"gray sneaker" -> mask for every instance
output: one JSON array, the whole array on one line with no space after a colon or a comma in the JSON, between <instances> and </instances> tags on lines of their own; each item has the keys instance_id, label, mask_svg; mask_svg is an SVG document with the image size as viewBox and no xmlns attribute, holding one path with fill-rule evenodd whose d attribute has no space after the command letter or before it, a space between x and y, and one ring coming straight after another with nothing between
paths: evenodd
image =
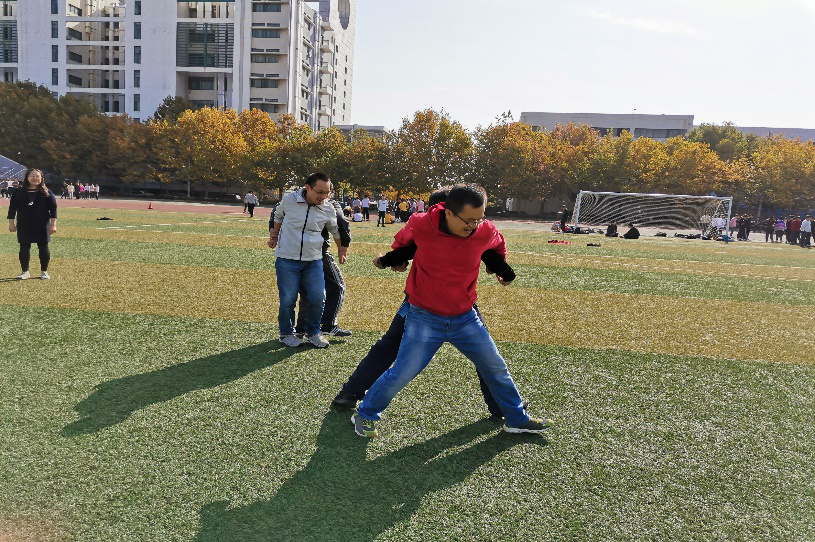
<instances>
[{"instance_id":1,"label":"gray sneaker","mask_svg":"<svg viewBox=\"0 0 815 542\"><path fill-rule=\"evenodd\" d=\"M355 412L350 419L354 425L354 429L355 433L363 437L372 438L378 435L376 428L376 422L359 417Z\"/></svg>"},{"instance_id":2,"label":"gray sneaker","mask_svg":"<svg viewBox=\"0 0 815 542\"><path fill-rule=\"evenodd\" d=\"M50 277L46 270L41 272L41 277L39 277L43 280L47 280L51 278Z\"/></svg>"},{"instance_id":3,"label":"gray sneaker","mask_svg":"<svg viewBox=\"0 0 815 542\"><path fill-rule=\"evenodd\" d=\"M548 428L549 428L555 424L551 419L545 418L530 418L526 424L520 427L514 427L506 425L503 428L505 432L512 433L542 433Z\"/></svg>"},{"instance_id":4,"label":"gray sneaker","mask_svg":"<svg viewBox=\"0 0 815 542\"><path fill-rule=\"evenodd\" d=\"M279 341L287 346L292 347L296 347L302 345L302 340L294 335L286 335L280 337Z\"/></svg>"},{"instance_id":5,"label":"gray sneaker","mask_svg":"<svg viewBox=\"0 0 815 542\"><path fill-rule=\"evenodd\" d=\"M322 333L318 333L314 335L305 335L304 340L318 348L329 348L329 342L323 337Z\"/></svg>"},{"instance_id":6,"label":"gray sneaker","mask_svg":"<svg viewBox=\"0 0 815 542\"><path fill-rule=\"evenodd\" d=\"M29 271L25 271L16 277L16 278L20 280L26 280L30 278L30 274Z\"/></svg>"}]
</instances>

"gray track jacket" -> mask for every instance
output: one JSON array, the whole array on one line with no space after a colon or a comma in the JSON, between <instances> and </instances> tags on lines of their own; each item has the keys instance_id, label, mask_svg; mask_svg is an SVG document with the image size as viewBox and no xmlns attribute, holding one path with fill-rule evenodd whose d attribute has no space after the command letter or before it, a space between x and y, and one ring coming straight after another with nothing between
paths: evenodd
<instances>
[{"instance_id":1,"label":"gray track jacket","mask_svg":"<svg viewBox=\"0 0 815 542\"><path fill-rule=\"evenodd\" d=\"M309 205L305 197L305 189L299 189L282 198L275 211L274 222L281 224L275 256L279 258L301 261L322 260L322 248L324 240L321 233L325 226L336 241L340 236L336 219L336 210L327 198L322 205Z\"/></svg>"}]
</instances>

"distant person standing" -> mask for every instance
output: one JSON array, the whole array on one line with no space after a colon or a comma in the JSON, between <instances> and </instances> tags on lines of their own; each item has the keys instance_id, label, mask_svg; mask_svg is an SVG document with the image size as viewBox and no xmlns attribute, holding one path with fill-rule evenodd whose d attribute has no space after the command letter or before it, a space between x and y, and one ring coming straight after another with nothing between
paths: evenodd
<instances>
[{"instance_id":1,"label":"distant person standing","mask_svg":"<svg viewBox=\"0 0 815 542\"><path fill-rule=\"evenodd\" d=\"M4 199L9 197L8 191L9 185L8 181L4 179L0 184L0 198Z\"/></svg>"},{"instance_id":2,"label":"distant person standing","mask_svg":"<svg viewBox=\"0 0 815 542\"><path fill-rule=\"evenodd\" d=\"M790 238L787 239L790 244L798 244L800 238L801 226L802 222L800 218L796 217L792 217L789 223L790 231Z\"/></svg>"},{"instance_id":3,"label":"distant person standing","mask_svg":"<svg viewBox=\"0 0 815 542\"><path fill-rule=\"evenodd\" d=\"M812 217L808 216L803 220L801 221L800 232L800 246L803 248L808 248L810 247L812 231Z\"/></svg>"},{"instance_id":4,"label":"distant person standing","mask_svg":"<svg viewBox=\"0 0 815 542\"><path fill-rule=\"evenodd\" d=\"M97 183L94 187L95 199L98 200L99 200L100 188L98 184Z\"/></svg>"},{"instance_id":5,"label":"distant person standing","mask_svg":"<svg viewBox=\"0 0 815 542\"><path fill-rule=\"evenodd\" d=\"M95 183L89 183L87 186L87 191L88 199L96 199Z\"/></svg>"},{"instance_id":6,"label":"distant person standing","mask_svg":"<svg viewBox=\"0 0 815 542\"><path fill-rule=\"evenodd\" d=\"M565 232L565 227L567 222L571 219L573 215L572 211L567 208L566 204L562 205L561 214L560 228L561 232Z\"/></svg>"},{"instance_id":7,"label":"distant person standing","mask_svg":"<svg viewBox=\"0 0 815 542\"><path fill-rule=\"evenodd\" d=\"M253 217L254 210L258 203L258 199L254 192L250 191L245 198L245 206L248 211L251 219Z\"/></svg>"},{"instance_id":8,"label":"distant person standing","mask_svg":"<svg viewBox=\"0 0 815 542\"><path fill-rule=\"evenodd\" d=\"M399 218L401 222L407 222L408 216L409 205L407 201L403 199L398 205Z\"/></svg>"},{"instance_id":9,"label":"distant person standing","mask_svg":"<svg viewBox=\"0 0 815 542\"><path fill-rule=\"evenodd\" d=\"M12 233L16 232L19 245L19 260L22 272L16 278L23 280L30 278L29 268L31 244L36 243L38 247L41 270L40 279L49 279L48 268L50 260L50 253L49 248L50 236L56 233L57 207L57 201L55 195L46 187L43 171L36 169L29 169L25 174L22 189L15 191L10 201L8 213L9 229Z\"/></svg>"},{"instance_id":10,"label":"distant person standing","mask_svg":"<svg viewBox=\"0 0 815 542\"><path fill-rule=\"evenodd\" d=\"M354 197L351 203L351 206L354 213L358 213L357 212L361 213L361 209L362 205L361 201L358 197Z\"/></svg>"},{"instance_id":11,"label":"distant person standing","mask_svg":"<svg viewBox=\"0 0 815 542\"><path fill-rule=\"evenodd\" d=\"M386 218L388 203L383 194L377 203L378 209L378 216L377 226L378 228L381 222L382 227L385 227L386 222Z\"/></svg>"},{"instance_id":12,"label":"distant person standing","mask_svg":"<svg viewBox=\"0 0 815 542\"><path fill-rule=\"evenodd\" d=\"M774 233L775 229L775 225L774 221L772 217L768 217L764 222L763 227L765 235L765 242L773 242Z\"/></svg>"},{"instance_id":13,"label":"distant person standing","mask_svg":"<svg viewBox=\"0 0 815 542\"><path fill-rule=\"evenodd\" d=\"M733 232L737 230L739 218L736 214L731 219L729 225L729 229L728 236L732 238L733 234Z\"/></svg>"},{"instance_id":14,"label":"distant person standing","mask_svg":"<svg viewBox=\"0 0 815 542\"><path fill-rule=\"evenodd\" d=\"M783 218L779 217L775 222L774 226L775 234L775 242L783 242L783 238L786 227L786 223Z\"/></svg>"},{"instance_id":15,"label":"distant person standing","mask_svg":"<svg viewBox=\"0 0 815 542\"><path fill-rule=\"evenodd\" d=\"M369 209L370 205L370 199L366 193L361 201L362 207L362 211L363 217L365 221L370 221Z\"/></svg>"},{"instance_id":16,"label":"distant person standing","mask_svg":"<svg viewBox=\"0 0 815 542\"><path fill-rule=\"evenodd\" d=\"M422 213L425 212L425 204L423 200L421 199L420 198L417 202L417 211L418 213Z\"/></svg>"}]
</instances>

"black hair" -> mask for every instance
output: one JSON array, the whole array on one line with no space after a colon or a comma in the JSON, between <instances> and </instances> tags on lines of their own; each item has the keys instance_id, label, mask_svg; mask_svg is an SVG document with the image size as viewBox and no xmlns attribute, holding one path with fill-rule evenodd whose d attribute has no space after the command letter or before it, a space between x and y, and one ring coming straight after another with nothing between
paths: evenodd
<instances>
[{"instance_id":1,"label":"black hair","mask_svg":"<svg viewBox=\"0 0 815 542\"><path fill-rule=\"evenodd\" d=\"M439 203L446 201L450 190L450 186L446 186L439 189L431 194L428 200L428 208Z\"/></svg>"},{"instance_id":2,"label":"black hair","mask_svg":"<svg viewBox=\"0 0 815 542\"><path fill-rule=\"evenodd\" d=\"M456 184L450 190L446 202L446 208L450 210L454 213L461 213L465 205L469 205L475 208L485 205L487 198L486 191L480 185L472 184Z\"/></svg>"},{"instance_id":3,"label":"black hair","mask_svg":"<svg viewBox=\"0 0 815 542\"><path fill-rule=\"evenodd\" d=\"M314 188L315 184L319 181L331 182L329 178L326 174L317 172L310 175L306 180L306 184L312 188Z\"/></svg>"}]
</instances>

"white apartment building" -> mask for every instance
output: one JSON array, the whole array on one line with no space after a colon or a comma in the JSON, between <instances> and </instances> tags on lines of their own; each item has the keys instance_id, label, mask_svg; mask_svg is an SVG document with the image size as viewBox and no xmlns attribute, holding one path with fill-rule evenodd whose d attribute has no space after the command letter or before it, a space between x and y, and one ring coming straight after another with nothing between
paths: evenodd
<instances>
[{"instance_id":1,"label":"white apartment building","mask_svg":"<svg viewBox=\"0 0 815 542\"><path fill-rule=\"evenodd\" d=\"M630 132L634 138L645 137L663 141L675 136L684 136L693 126L693 115L618 114L580 113L525 112L521 114L520 121L531 125L534 130L550 130L559 124L564 125L569 123L586 124L599 131L601 136L611 133L617 137L624 131Z\"/></svg>"},{"instance_id":2,"label":"white apartment building","mask_svg":"<svg viewBox=\"0 0 815 542\"><path fill-rule=\"evenodd\" d=\"M0 68L4 81L30 80L50 88L55 95L71 94L87 98L108 114L126 113L137 119L150 117L167 96L181 96L200 106L262 110L273 116L287 112L316 130L350 122L352 93L356 0L244 0L216 1L136 0L0 0Z\"/></svg>"}]
</instances>

